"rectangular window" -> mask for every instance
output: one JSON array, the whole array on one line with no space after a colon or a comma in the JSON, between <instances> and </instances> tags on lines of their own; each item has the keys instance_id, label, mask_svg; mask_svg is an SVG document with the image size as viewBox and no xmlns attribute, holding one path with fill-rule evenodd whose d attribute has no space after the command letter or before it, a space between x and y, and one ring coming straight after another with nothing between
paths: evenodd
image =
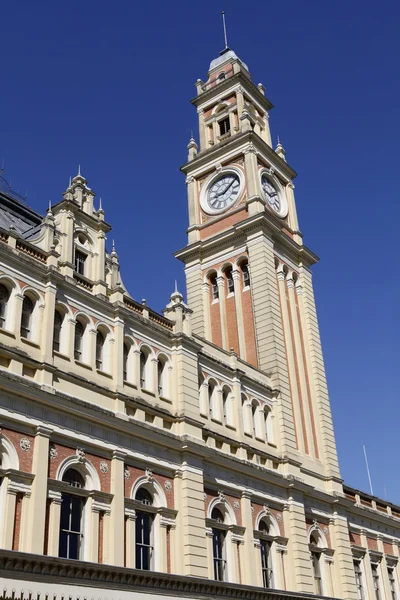
<instances>
[{"instance_id":1,"label":"rectangular window","mask_svg":"<svg viewBox=\"0 0 400 600\"><path fill-rule=\"evenodd\" d=\"M72 559L79 559L82 537L81 527L83 504L83 500L78 497L63 493L62 498L60 522L59 556Z\"/></svg>"},{"instance_id":2,"label":"rectangular window","mask_svg":"<svg viewBox=\"0 0 400 600\"><path fill-rule=\"evenodd\" d=\"M354 561L354 568L356 584L357 590L358 600L364 600L363 580L362 573L361 565L360 561Z\"/></svg>"},{"instance_id":3,"label":"rectangular window","mask_svg":"<svg viewBox=\"0 0 400 600\"><path fill-rule=\"evenodd\" d=\"M83 253L78 250L75 250L75 270L78 274L83 275L85 275L85 263L87 256Z\"/></svg>"},{"instance_id":4,"label":"rectangular window","mask_svg":"<svg viewBox=\"0 0 400 600\"><path fill-rule=\"evenodd\" d=\"M222 119L219 123L220 136L222 136L230 132L230 122L229 117L225 117L227 118Z\"/></svg>"},{"instance_id":5,"label":"rectangular window","mask_svg":"<svg viewBox=\"0 0 400 600\"><path fill-rule=\"evenodd\" d=\"M214 573L214 579L218 581L225 581L225 576L226 562L224 558L224 544L225 532L218 529L213 528L213 551Z\"/></svg>"},{"instance_id":6,"label":"rectangular window","mask_svg":"<svg viewBox=\"0 0 400 600\"><path fill-rule=\"evenodd\" d=\"M151 570L151 564L153 548L151 544L152 516L151 514L145 512L137 511L136 514L136 569L147 570Z\"/></svg>"},{"instance_id":7,"label":"rectangular window","mask_svg":"<svg viewBox=\"0 0 400 600\"><path fill-rule=\"evenodd\" d=\"M273 588L273 576L271 556L271 545L269 541L264 540L260 540L261 558L263 585L266 588Z\"/></svg>"},{"instance_id":8,"label":"rectangular window","mask_svg":"<svg viewBox=\"0 0 400 600\"><path fill-rule=\"evenodd\" d=\"M388 575L390 588L391 600L397 600L397 591L395 569L394 567L388 567Z\"/></svg>"},{"instance_id":9,"label":"rectangular window","mask_svg":"<svg viewBox=\"0 0 400 600\"><path fill-rule=\"evenodd\" d=\"M375 598L375 600L381 600L380 589L380 587L379 568L377 564L371 564L372 575L373 579Z\"/></svg>"},{"instance_id":10,"label":"rectangular window","mask_svg":"<svg viewBox=\"0 0 400 600\"><path fill-rule=\"evenodd\" d=\"M320 565L320 553L318 552L311 552L313 567L314 573L315 591L317 595L321 595L323 594L322 589L322 581Z\"/></svg>"}]
</instances>

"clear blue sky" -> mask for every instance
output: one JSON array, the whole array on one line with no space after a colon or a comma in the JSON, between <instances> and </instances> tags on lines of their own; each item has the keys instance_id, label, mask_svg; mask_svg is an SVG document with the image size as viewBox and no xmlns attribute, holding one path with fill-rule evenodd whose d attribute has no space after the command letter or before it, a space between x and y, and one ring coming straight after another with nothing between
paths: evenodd
<instances>
[{"instance_id":1,"label":"clear blue sky","mask_svg":"<svg viewBox=\"0 0 400 600\"><path fill-rule=\"evenodd\" d=\"M135 2L125 1L14 2L3 0L1 10L0 158L5 156L6 176L22 193L28 187L29 205L40 211L59 199L79 162L90 186L102 197L107 219L112 225L116 246L121 261L124 281L132 295L160 311L167 303L175 277L184 289L183 267L171 254L186 243L187 209L184 179L178 167L186 161L186 147L191 129L197 131L197 114L188 101L195 95L194 80L205 77L210 60L217 56L223 45L220 10L227 11L229 44L248 65L255 83L262 81L274 106L270 121L275 139L278 133L287 151L288 162L299 172L295 189L301 228L307 245L322 258L314 270L315 288L342 474L347 483L366 490L368 486L361 445L366 443L376 495L383 495L385 484L388 498L400 503L400 483L398 453L400 411L397 384L400 370L399 323L398 224L400 220L398 174L400 128L399 35L400 5L398 0L360 0L259 2L250 6L238 0L227 2Z\"/></svg>"}]
</instances>

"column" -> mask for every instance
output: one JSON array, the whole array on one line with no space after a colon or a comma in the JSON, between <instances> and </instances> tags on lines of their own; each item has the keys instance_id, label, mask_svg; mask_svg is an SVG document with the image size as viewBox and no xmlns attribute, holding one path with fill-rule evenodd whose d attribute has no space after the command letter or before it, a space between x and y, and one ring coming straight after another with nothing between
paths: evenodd
<instances>
[{"instance_id":1,"label":"column","mask_svg":"<svg viewBox=\"0 0 400 600\"><path fill-rule=\"evenodd\" d=\"M14 308L13 319L12 330L15 334L16 338L16 342L20 340L20 334L21 322L22 312L23 298L24 298L23 294L16 293L13 297L14 301Z\"/></svg>"},{"instance_id":2,"label":"column","mask_svg":"<svg viewBox=\"0 0 400 600\"><path fill-rule=\"evenodd\" d=\"M278 284L284 335L288 368L289 382L291 393L291 401L293 410L296 433L296 441L299 449L303 454L305 451L305 447L300 408L298 387L297 386L296 369L293 356L293 351L290 330L290 320L286 297L286 291L285 274L282 263L280 263L277 270L277 278Z\"/></svg>"},{"instance_id":3,"label":"column","mask_svg":"<svg viewBox=\"0 0 400 600\"><path fill-rule=\"evenodd\" d=\"M82 360L85 363L89 365L94 369L96 369L96 343L97 331L94 329L89 329L87 333L85 332L84 338L87 338L83 340L84 350ZM87 329L90 325L86 325ZM87 342L86 347L85 346L85 342Z\"/></svg>"},{"instance_id":4,"label":"column","mask_svg":"<svg viewBox=\"0 0 400 600\"><path fill-rule=\"evenodd\" d=\"M311 562L309 548L307 541L305 516L304 509L304 499L301 493L298 492L293 489L289 491L290 496L284 510L285 532L288 532L288 560L292 567L289 572L291 577L288 583L288 588L298 592L314 594L314 586Z\"/></svg>"},{"instance_id":5,"label":"column","mask_svg":"<svg viewBox=\"0 0 400 600\"><path fill-rule=\"evenodd\" d=\"M251 585L261 585L260 570L256 555L256 549L254 546L254 537L253 514L251 510L251 493L247 491L242 491L241 506L242 524L245 528L244 537L244 543L241 547L241 566L242 584Z\"/></svg>"},{"instance_id":6,"label":"column","mask_svg":"<svg viewBox=\"0 0 400 600\"><path fill-rule=\"evenodd\" d=\"M169 519L164 518L161 514L157 514L156 518L159 530L159 537L158 544L156 549L157 571L168 573L168 558L167 535L167 529L170 525Z\"/></svg>"},{"instance_id":7,"label":"column","mask_svg":"<svg viewBox=\"0 0 400 600\"><path fill-rule=\"evenodd\" d=\"M207 146L205 132L204 117L204 113L203 109L198 109L197 114L198 112L199 127L200 145L200 149L202 150L206 149Z\"/></svg>"},{"instance_id":8,"label":"column","mask_svg":"<svg viewBox=\"0 0 400 600\"><path fill-rule=\"evenodd\" d=\"M207 382L203 382L200 387L199 393L200 397L200 415L201 415L208 418L209 414L209 409L208 402L209 404L208 391L209 387Z\"/></svg>"},{"instance_id":9,"label":"column","mask_svg":"<svg viewBox=\"0 0 400 600\"><path fill-rule=\"evenodd\" d=\"M8 478L4 478L2 486L6 487L5 493L3 514L4 518L3 520L2 543L2 548L10 550L12 549L13 536L14 530L15 518L16 498L17 490L12 488L11 482Z\"/></svg>"},{"instance_id":10,"label":"column","mask_svg":"<svg viewBox=\"0 0 400 600\"><path fill-rule=\"evenodd\" d=\"M334 513L334 517L330 522L330 528L332 544L335 551L335 561L332 567L335 574L335 585L336 583L335 595L352 600L357 600L357 592L354 573L353 556L350 544L349 536L348 523L345 514L339 509Z\"/></svg>"},{"instance_id":11,"label":"column","mask_svg":"<svg viewBox=\"0 0 400 600\"><path fill-rule=\"evenodd\" d=\"M273 243L262 231L251 233L247 240L251 278L251 291L252 295L259 368L270 373L272 381L280 390L280 401L277 405L277 416L279 420L279 430L276 435L279 442L280 451L292 456L296 456L296 439L294 427L292 402L288 374L287 362L279 294L276 276Z\"/></svg>"},{"instance_id":12,"label":"column","mask_svg":"<svg viewBox=\"0 0 400 600\"><path fill-rule=\"evenodd\" d=\"M54 321L57 288L54 284L50 282L46 284L44 310L42 316L42 322L44 325L41 329L41 339L39 343L41 344L42 360L45 362L52 363L53 357L53 343Z\"/></svg>"},{"instance_id":13,"label":"column","mask_svg":"<svg viewBox=\"0 0 400 600\"><path fill-rule=\"evenodd\" d=\"M124 382L123 373L123 364L124 360L123 356L124 336L124 323L121 318L117 318L114 323L114 343L111 348L110 346L112 363L111 370L117 391L122 391Z\"/></svg>"},{"instance_id":14,"label":"column","mask_svg":"<svg viewBox=\"0 0 400 600\"><path fill-rule=\"evenodd\" d=\"M212 340L212 336L210 318L210 286L208 282L205 282L202 287L203 300L204 314L204 322L205 338L210 341Z\"/></svg>"},{"instance_id":15,"label":"column","mask_svg":"<svg viewBox=\"0 0 400 600\"><path fill-rule=\"evenodd\" d=\"M208 563L205 532L204 485L203 480L202 461L195 456L183 452L182 457L182 466L175 479L175 483L180 482L174 486L175 498L175 505L178 511L177 528L177 539L181 554L182 575L207 578L208 574Z\"/></svg>"},{"instance_id":16,"label":"column","mask_svg":"<svg viewBox=\"0 0 400 600\"><path fill-rule=\"evenodd\" d=\"M391 598L391 594L389 578L388 571L388 564L386 558L385 550L382 537L379 533L377 536L378 550L382 553L382 557L380 565L381 569L381 573L382 583L381 587L383 591L384 589L382 596L386 598Z\"/></svg>"},{"instance_id":17,"label":"column","mask_svg":"<svg viewBox=\"0 0 400 600\"><path fill-rule=\"evenodd\" d=\"M124 566L124 536L125 532L124 515L124 507L125 503L124 494L124 464L125 454L118 451L114 451L111 463L111 483L110 490L113 497L111 504L110 529L109 544L109 552L110 564L118 566Z\"/></svg>"},{"instance_id":18,"label":"column","mask_svg":"<svg viewBox=\"0 0 400 600\"><path fill-rule=\"evenodd\" d=\"M51 500L49 514L48 537L48 556L58 556L59 552L59 545L60 523L61 510L62 496L60 492L49 490L48 497Z\"/></svg>"},{"instance_id":19,"label":"column","mask_svg":"<svg viewBox=\"0 0 400 600\"><path fill-rule=\"evenodd\" d=\"M228 340L226 318L226 303L225 276L218 276L217 279L218 291L219 303L220 315L221 331L222 341L222 345L225 350L229 350L228 345Z\"/></svg>"},{"instance_id":20,"label":"column","mask_svg":"<svg viewBox=\"0 0 400 600\"><path fill-rule=\"evenodd\" d=\"M149 363L150 368L149 387L149 391L150 391L155 394L159 393L158 392L158 360L155 356L150 359L150 365Z\"/></svg>"},{"instance_id":21,"label":"column","mask_svg":"<svg viewBox=\"0 0 400 600\"><path fill-rule=\"evenodd\" d=\"M88 497L84 509L84 526L83 549L83 555L80 559L92 562L98 562L99 550L99 522L100 512L105 510L103 504L95 501L93 497ZM109 558L109 556L112 550L108 544L103 543L103 562L106 563L112 564ZM107 541L107 533L109 529L106 522L106 512L103 518L103 539Z\"/></svg>"},{"instance_id":22,"label":"column","mask_svg":"<svg viewBox=\"0 0 400 600\"><path fill-rule=\"evenodd\" d=\"M125 508L125 549L126 555L125 566L129 568L135 568L136 564L135 540L136 524L136 511L133 509L129 509Z\"/></svg>"},{"instance_id":23,"label":"column","mask_svg":"<svg viewBox=\"0 0 400 600\"><path fill-rule=\"evenodd\" d=\"M257 166L257 160L256 151L252 144L245 150L245 164L246 180L248 199L250 199L256 196L260 196L258 171ZM259 211L264 209L264 205L257 207Z\"/></svg>"},{"instance_id":24,"label":"column","mask_svg":"<svg viewBox=\"0 0 400 600\"><path fill-rule=\"evenodd\" d=\"M39 426L36 433L33 453L32 472L35 476L32 485L32 490L28 508L29 520L29 532L26 541L26 551L36 554L43 554L44 550L44 543L46 512L47 490L47 479L49 455L49 439L51 434L51 430L43 426Z\"/></svg>"},{"instance_id":25,"label":"column","mask_svg":"<svg viewBox=\"0 0 400 600\"><path fill-rule=\"evenodd\" d=\"M241 360L246 360L246 347L244 331L243 313L242 304L242 292L240 282L240 278L241 276L239 270L235 269L232 272L232 276L234 284L234 293L236 313L238 334L239 346L239 352Z\"/></svg>"}]
</instances>

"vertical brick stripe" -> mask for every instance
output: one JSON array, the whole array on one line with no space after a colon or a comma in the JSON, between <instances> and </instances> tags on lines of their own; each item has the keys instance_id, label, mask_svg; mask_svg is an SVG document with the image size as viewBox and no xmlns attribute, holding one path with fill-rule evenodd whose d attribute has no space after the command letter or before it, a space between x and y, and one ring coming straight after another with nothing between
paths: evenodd
<instances>
[{"instance_id":1,"label":"vertical brick stripe","mask_svg":"<svg viewBox=\"0 0 400 600\"><path fill-rule=\"evenodd\" d=\"M14 523L14 527L12 545L12 550L19 551L20 531L21 523L22 509L23 493L17 493L16 496L15 514Z\"/></svg>"}]
</instances>

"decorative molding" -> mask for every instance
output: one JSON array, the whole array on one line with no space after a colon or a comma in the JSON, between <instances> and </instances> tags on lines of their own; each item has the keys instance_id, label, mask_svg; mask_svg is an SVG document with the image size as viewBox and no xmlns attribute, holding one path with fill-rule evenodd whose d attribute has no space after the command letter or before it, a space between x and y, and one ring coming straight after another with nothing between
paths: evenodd
<instances>
[{"instance_id":1,"label":"decorative molding","mask_svg":"<svg viewBox=\"0 0 400 600\"><path fill-rule=\"evenodd\" d=\"M125 480L129 480L130 478L130 472L129 467L125 467L124 470L124 476Z\"/></svg>"},{"instance_id":2,"label":"decorative molding","mask_svg":"<svg viewBox=\"0 0 400 600\"><path fill-rule=\"evenodd\" d=\"M108 473L109 469L107 462L103 461L101 461L100 464L100 471L105 474Z\"/></svg>"},{"instance_id":3,"label":"decorative molding","mask_svg":"<svg viewBox=\"0 0 400 600\"><path fill-rule=\"evenodd\" d=\"M25 438L21 438L20 442L20 446L23 451L26 452L30 450L31 446L29 439Z\"/></svg>"},{"instance_id":4,"label":"decorative molding","mask_svg":"<svg viewBox=\"0 0 400 600\"><path fill-rule=\"evenodd\" d=\"M84 449L81 447L77 447L76 450L76 455L79 462L83 462L83 461L85 458L86 454L85 449Z\"/></svg>"},{"instance_id":5,"label":"decorative molding","mask_svg":"<svg viewBox=\"0 0 400 600\"><path fill-rule=\"evenodd\" d=\"M166 480L164 484L164 486L167 491L171 491L172 489L172 482L170 480Z\"/></svg>"},{"instance_id":6,"label":"decorative molding","mask_svg":"<svg viewBox=\"0 0 400 600\"><path fill-rule=\"evenodd\" d=\"M49 447L49 457L52 461L53 460L56 458L57 458L58 452L56 447L54 444L50 444Z\"/></svg>"}]
</instances>

